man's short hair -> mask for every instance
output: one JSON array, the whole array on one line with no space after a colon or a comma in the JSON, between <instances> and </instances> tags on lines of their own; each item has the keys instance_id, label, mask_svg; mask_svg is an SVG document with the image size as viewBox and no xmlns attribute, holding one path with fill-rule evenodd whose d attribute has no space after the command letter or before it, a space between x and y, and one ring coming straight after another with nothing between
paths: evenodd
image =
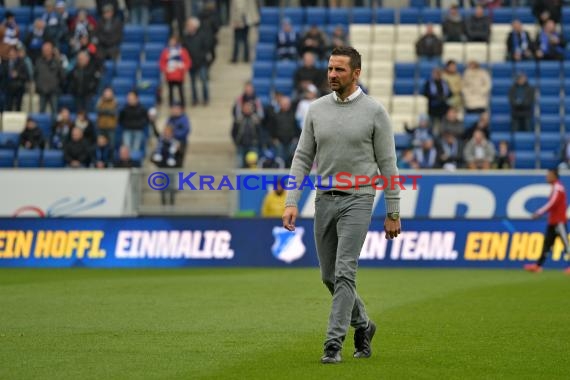
<instances>
[{"instance_id":1,"label":"man's short hair","mask_svg":"<svg viewBox=\"0 0 570 380\"><path fill-rule=\"evenodd\" d=\"M553 168L549 168L548 171L552 173L558 180L559 176L558 168L554 167Z\"/></svg>"},{"instance_id":2,"label":"man's short hair","mask_svg":"<svg viewBox=\"0 0 570 380\"><path fill-rule=\"evenodd\" d=\"M350 58L349 65L352 70L361 69L361 55L357 50L352 47L348 46L340 46L334 48L330 56L347 56Z\"/></svg>"}]
</instances>

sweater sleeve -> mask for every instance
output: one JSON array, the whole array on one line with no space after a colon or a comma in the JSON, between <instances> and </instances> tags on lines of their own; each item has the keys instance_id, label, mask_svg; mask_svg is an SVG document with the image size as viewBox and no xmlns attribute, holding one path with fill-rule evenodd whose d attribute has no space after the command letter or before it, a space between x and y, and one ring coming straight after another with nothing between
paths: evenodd
<instances>
[{"instance_id":1,"label":"sweater sleeve","mask_svg":"<svg viewBox=\"0 0 570 380\"><path fill-rule=\"evenodd\" d=\"M314 134L314 128L311 113L311 108L309 107L305 121L304 127L302 130L299 142L291 165L290 174L291 179L289 181L291 188L287 190L286 207L292 206L296 207L301 195L302 191L298 189L299 185L303 180L303 178L309 174L316 154L316 142ZM292 182L296 185L294 187Z\"/></svg>"},{"instance_id":2,"label":"sweater sleeve","mask_svg":"<svg viewBox=\"0 0 570 380\"><path fill-rule=\"evenodd\" d=\"M383 107L379 106L374 119L374 131L373 140L375 157L379 169L382 176L384 176L389 184L393 184L394 179L399 175L397 164L397 160L395 148L395 142L392 125L391 121ZM396 212L400 212L400 187L391 185L384 189L385 204L387 213Z\"/></svg>"}]
</instances>

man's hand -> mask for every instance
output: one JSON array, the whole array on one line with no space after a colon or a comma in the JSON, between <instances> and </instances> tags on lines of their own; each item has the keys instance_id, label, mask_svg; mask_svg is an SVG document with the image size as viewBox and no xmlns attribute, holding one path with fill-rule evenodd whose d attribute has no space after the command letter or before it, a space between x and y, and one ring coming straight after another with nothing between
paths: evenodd
<instances>
[{"instance_id":1,"label":"man's hand","mask_svg":"<svg viewBox=\"0 0 570 380\"><path fill-rule=\"evenodd\" d=\"M393 220L388 217L386 217L384 224L385 233L386 233L385 237L386 239L391 240L396 237L401 233L401 226L400 219L394 220Z\"/></svg>"},{"instance_id":2,"label":"man's hand","mask_svg":"<svg viewBox=\"0 0 570 380\"><path fill-rule=\"evenodd\" d=\"M532 214L532 219L538 219L542 216L541 215L535 212L535 213Z\"/></svg>"},{"instance_id":3,"label":"man's hand","mask_svg":"<svg viewBox=\"0 0 570 380\"><path fill-rule=\"evenodd\" d=\"M284 213L282 217L283 225L284 228L290 231L294 231L295 229L295 222L297 217L298 211L297 207L295 206L288 206L290 207L286 207Z\"/></svg>"}]
</instances>

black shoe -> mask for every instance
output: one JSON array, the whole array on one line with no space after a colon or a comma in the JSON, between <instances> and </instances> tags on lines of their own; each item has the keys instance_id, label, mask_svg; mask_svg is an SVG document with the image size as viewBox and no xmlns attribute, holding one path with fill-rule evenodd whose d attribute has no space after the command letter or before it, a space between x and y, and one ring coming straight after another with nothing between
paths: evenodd
<instances>
[{"instance_id":1,"label":"black shoe","mask_svg":"<svg viewBox=\"0 0 570 380\"><path fill-rule=\"evenodd\" d=\"M376 330L375 324L370 320L367 328L363 328L355 330L354 339L355 351L353 357L356 358L369 358L372 353L371 346L371 342Z\"/></svg>"},{"instance_id":2,"label":"black shoe","mask_svg":"<svg viewBox=\"0 0 570 380\"><path fill-rule=\"evenodd\" d=\"M335 345L330 345L332 346L327 346L324 351L324 354L321 358L321 363L326 364L333 364L340 363L341 361L340 349L339 347Z\"/></svg>"}]
</instances>

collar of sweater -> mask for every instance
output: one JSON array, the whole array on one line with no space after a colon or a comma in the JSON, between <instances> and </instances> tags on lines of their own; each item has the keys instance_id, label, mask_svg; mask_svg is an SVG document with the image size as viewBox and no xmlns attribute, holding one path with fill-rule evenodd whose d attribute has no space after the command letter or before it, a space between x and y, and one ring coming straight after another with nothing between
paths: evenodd
<instances>
[{"instance_id":1,"label":"collar of sweater","mask_svg":"<svg viewBox=\"0 0 570 380\"><path fill-rule=\"evenodd\" d=\"M342 105L348 105L356 102L361 98L364 93L358 85L357 88L351 95L347 97L344 101L339 98L336 92L332 91L332 96L331 98L335 104Z\"/></svg>"}]
</instances>

